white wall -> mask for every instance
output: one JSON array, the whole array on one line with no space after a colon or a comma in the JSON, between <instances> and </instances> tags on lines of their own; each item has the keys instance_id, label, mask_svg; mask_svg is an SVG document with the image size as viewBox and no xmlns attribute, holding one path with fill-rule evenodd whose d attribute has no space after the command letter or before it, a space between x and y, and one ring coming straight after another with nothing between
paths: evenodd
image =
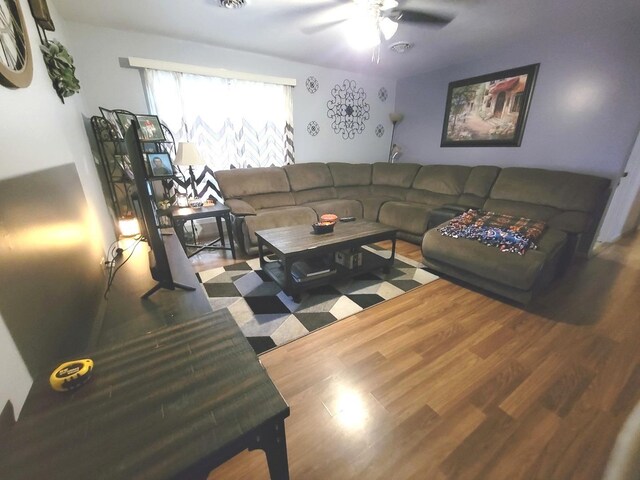
<instances>
[{"instance_id":1,"label":"white wall","mask_svg":"<svg viewBox=\"0 0 640 480\"><path fill-rule=\"evenodd\" d=\"M86 135L79 96L71 97L64 106L56 95L49 78L39 48L38 36L27 0L20 1L27 25L34 62L34 73L33 82L28 88L13 90L0 86L0 180L74 162L78 170L89 205L94 218L95 234L106 247L113 238L113 227L107 211ZM0 316L0 362L3 366L3 375L0 379L0 410L10 398L14 403L15 412L19 412L31 382L18 352L3 321ZM51 36L68 46L64 24L50 4L51 11L57 31ZM33 192L33 195L40 196L43 202L47 202L47 192Z\"/></svg>"},{"instance_id":2,"label":"white wall","mask_svg":"<svg viewBox=\"0 0 640 480\"><path fill-rule=\"evenodd\" d=\"M127 109L139 114L147 111L140 70L120 67L120 58L138 57L268 75L295 78L298 83L294 90L294 142L297 162L324 161L338 161L361 162L386 161L391 137L391 124L387 115L395 109L395 81L294 62L272 57L158 36L116 30L69 22L66 30L78 68L78 76L83 84L84 113L88 116L99 114L98 107ZM331 120L327 116L327 104L332 87L346 79L354 80L365 90L370 108L370 119L366 121L364 132L353 139L345 140L330 129ZM310 75L318 78L320 89L314 94L308 93L304 83ZM315 120L320 126L320 135L313 137L307 133L307 124ZM385 87L389 97L383 102L377 97L380 87ZM385 135L380 138L375 135L375 128L379 123L385 127Z\"/></svg>"}]
</instances>

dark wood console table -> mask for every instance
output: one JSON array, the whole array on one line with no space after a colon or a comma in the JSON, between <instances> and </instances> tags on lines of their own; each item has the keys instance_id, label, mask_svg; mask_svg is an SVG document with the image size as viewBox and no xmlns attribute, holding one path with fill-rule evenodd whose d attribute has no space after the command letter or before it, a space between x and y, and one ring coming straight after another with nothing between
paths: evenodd
<instances>
[{"instance_id":1,"label":"dark wood console table","mask_svg":"<svg viewBox=\"0 0 640 480\"><path fill-rule=\"evenodd\" d=\"M93 379L74 393L58 393L49 388L47 375L36 379L19 421L5 432L0 442L0 479L122 479L205 478L211 470L232 456L247 448L265 450L272 479L288 479L284 420L289 414L289 409L230 315L224 310L189 322L148 334L117 346L92 353L95 366Z\"/></svg>"},{"instance_id":2,"label":"dark wood console table","mask_svg":"<svg viewBox=\"0 0 640 480\"><path fill-rule=\"evenodd\" d=\"M0 436L0 476L3 480L24 479L165 479L169 478L204 479L213 468L245 449L264 449L272 480L289 479L284 423L290 409L258 360L253 350L227 310L213 312L202 289L192 292L163 290L149 300L141 300L138 295L153 282L149 274L146 244L141 244L116 278L107 303L104 320L97 330L87 354L95 363L93 378L76 392L58 393L49 388L48 377L52 368L37 376L17 422L4 428ZM168 235L164 239L174 276L182 282L196 286L196 277L175 235Z\"/></svg>"}]
</instances>

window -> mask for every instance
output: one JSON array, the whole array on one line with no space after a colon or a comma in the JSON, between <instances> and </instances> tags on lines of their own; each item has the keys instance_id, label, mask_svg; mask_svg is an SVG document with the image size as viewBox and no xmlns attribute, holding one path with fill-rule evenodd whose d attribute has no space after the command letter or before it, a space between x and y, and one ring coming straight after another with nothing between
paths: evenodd
<instances>
[{"instance_id":1,"label":"window","mask_svg":"<svg viewBox=\"0 0 640 480\"><path fill-rule=\"evenodd\" d=\"M195 168L199 192L206 190L206 183L214 180L205 178L213 171L235 168L278 166L294 163L292 112L292 86L149 69L145 69L144 74L150 108L169 127L177 141L188 141L196 144L207 165L204 170Z\"/></svg>"}]
</instances>

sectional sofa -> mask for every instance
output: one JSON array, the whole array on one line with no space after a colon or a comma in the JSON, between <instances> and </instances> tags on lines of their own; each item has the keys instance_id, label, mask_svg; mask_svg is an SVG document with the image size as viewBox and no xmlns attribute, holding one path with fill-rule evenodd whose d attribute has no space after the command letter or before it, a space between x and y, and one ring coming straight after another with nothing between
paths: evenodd
<instances>
[{"instance_id":1,"label":"sectional sofa","mask_svg":"<svg viewBox=\"0 0 640 480\"><path fill-rule=\"evenodd\" d=\"M249 256L257 253L256 231L273 227L314 223L322 213L334 213L341 217L353 216L383 223L398 228L398 237L422 245L424 263L431 268L525 304L537 290L549 283L576 250L585 253L588 249L608 197L610 181L605 178L568 172L516 167L503 169L493 166L428 165L402 163L355 164L334 162L330 163L308 163L277 167L217 171L214 175L227 205L231 209L233 225L240 245ZM442 214L444 205L451 211L475 208L545 221L548 226L540 240L537 250L531 250L523 256L504 253L471 240L443 237L435 228L427 231L433 214Z\"/></svg>"}]
</instances>

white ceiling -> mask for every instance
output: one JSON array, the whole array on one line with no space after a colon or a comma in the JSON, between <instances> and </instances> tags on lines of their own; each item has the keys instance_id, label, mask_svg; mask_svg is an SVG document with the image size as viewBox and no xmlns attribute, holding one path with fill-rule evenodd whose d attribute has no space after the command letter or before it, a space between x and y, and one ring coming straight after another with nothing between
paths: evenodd
<instances>
[{"instance_id":1,"label":"white ceiling","mask_svg":"<svg viewBox=\"0 0 640 480\"><path fill-rule=\"evenodd\" d=\"M118 29L154 34L270 55L311 64L397 78L401 78L459 63L517 39L568 31L609 28L614 36L618 26L640 22L640 0L460 0L400 0L401 6L432 13L447 14L455 17L451 23L442 28L401 24L392 41L381 44L379 64L371 61L371 51L357 52L348 45L346 38L348 24L344 23L313 34L303 33L309 28L345 17L351 9L351 0L248 0L244 8L232 10L221 8L216 0L52 0L58 12L67 20ZM388 51L388 44L402 40L415 44L414 48L402 55Z\"/></svg>"}]
</instances>

